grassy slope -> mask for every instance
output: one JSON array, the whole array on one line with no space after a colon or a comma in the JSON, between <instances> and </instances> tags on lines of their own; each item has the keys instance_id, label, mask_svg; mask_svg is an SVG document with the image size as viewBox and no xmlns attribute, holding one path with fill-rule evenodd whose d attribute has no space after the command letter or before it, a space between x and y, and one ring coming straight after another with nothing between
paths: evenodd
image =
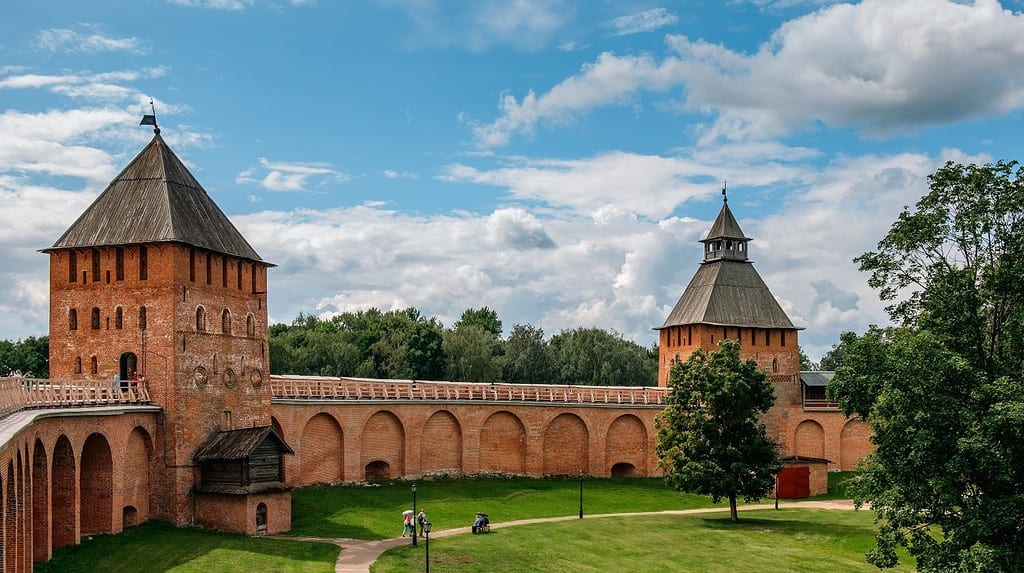
<instances>
[{"instance_id":1,"label":"grassy slope","mask_svg":"<svg viewBox=\"0 0 1024 573\"><path fill-rule=\"evenodd\" d=\"M36 573L122 572L227 573L266 572L299 573L333 573L339 547L328 544L253 538L241 535L223 534L189 528L176 528L163 522L148 522L116 535L95 536L79 545L55 550L53 560L47 563L36 563L34 569Z\"/></svg>"},{"instance_id":2,"label":"grassy slope","mask_svg":"<svg viewBox=\"0 0 1024 573\"><path fill-rule=\"evenodd\" d=\"M717 572L756 571L760 573L860 571L878 571L864 561L864 554L873 542L872 514L864 512L783 509L779 511L766 510L741 514L741 522L733 525L724 514L682 516L655 515L638 517L618 517L532 525L494 531L486 535L464 535L432 540L430 544L431 566L447 573L498 571L505 573L519 573L632 571ZM371 569L374 573L392 573L423 570L425 550L422 542L418 548L403 546L387 552ZM896 571L911 571L910 565Z\"/></svg>"},{"instance_id":3,"label":"grassy slope","mask_svg":"<svg viewBox=\"0 0 1024 573\"><path fill-rule=\"evenodd\" d=\"M437 529L448 529L470 525L477 510L487 512L493 521L573 515L579 512L579 481L574 479L484 478L453 481L443 480L418 482L417 500ZM412 507L410 484L397 482L374 487L340 486L317 486L295 490L293 494L293 518L291 535L380 539L401 535L401 512ZM713 506L707 497L680 493L666 486L663 479L638 479L620 480L587 478L584 483L584 510L586 514L653 511Z\"/></svg>"}]
</instances>

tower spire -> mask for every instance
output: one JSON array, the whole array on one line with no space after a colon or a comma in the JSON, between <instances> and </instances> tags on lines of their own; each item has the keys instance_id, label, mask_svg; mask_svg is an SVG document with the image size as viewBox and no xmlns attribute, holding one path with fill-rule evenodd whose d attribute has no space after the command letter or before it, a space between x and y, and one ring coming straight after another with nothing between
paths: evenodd
<instances>
[{"instance_id":1,"label":"tower spire","mask_svg":"<svg viewBox=\"0 0 1024 573\"><path fill-rule=\"evenodd\" d=\"M727 203L728 202L727 193L727 179L723 179L723 187L722 189L723 203Z\"/></svg>"},{"instance_id":2,"label":"tower spire","mask_svg":"<svg viewBox=\"0 0 1024 573\"><path fill-rule=\"evenodd\" d=\"M157 123L155 108L153 99L150 97L151 114L144 115L139 125L152 125L154 129L154 134L160 134L160 129Z\"/></svg>"}]
</instances>

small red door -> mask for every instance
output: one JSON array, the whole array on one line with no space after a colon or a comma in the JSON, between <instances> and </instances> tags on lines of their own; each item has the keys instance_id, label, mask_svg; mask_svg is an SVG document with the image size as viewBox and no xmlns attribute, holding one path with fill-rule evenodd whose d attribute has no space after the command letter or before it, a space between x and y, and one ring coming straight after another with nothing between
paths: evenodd
<instances>
[{"instance_id":1,"label":"small red door","mask_svg":"<svg viewBox=\"0 0 1024 573\"><path fill-rule=\"evenodd\" d=\"M781 470L778 480L778 497L781 499L792 499L809 497L809 467L786 467Z\"/></svg>"}]
</instances>

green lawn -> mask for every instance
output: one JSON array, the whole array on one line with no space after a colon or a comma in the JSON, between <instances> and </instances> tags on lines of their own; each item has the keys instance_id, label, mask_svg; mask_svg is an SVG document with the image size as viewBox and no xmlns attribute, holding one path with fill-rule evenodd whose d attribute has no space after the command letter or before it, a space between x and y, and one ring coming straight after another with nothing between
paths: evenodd
<instances>
[{"instance_id":1,"label":"green lawn","mask_svg":"<svg viewBox=\"0 0 1024 573\"><path fill-rule=\"evenodd\" d=\"M864 561L864 554L872 544L875 530L870 512L783 509L742 512L739 524L730 523L727 513L683 516L659 515L632 517L614 517L530 525L495 530L485 535L462 535L430 540L430 566L446 573L464 573L499 571L503 573L594 572L621 571L639 572L656 571L726 573L751 571L761 573L878 571ZM370 570L374 573L404 573L424 570L425 546L421 541L419 548L404 546L388 551ZM911 565L904 565L895 571L912 571Z\"/></svg>"},{"instance_id":2,"label":"green lawn","mask_svg":"<svg viewBox=\"0 0 1024 573\"><path fill-rule=\"evenodd\" d=\"M270 572L305 573L333 573L339 549L336 545L246 537L242 535L216 533L192 528L177 528L162 522L148 522L115 535L102 535L83 540L81 545L55 549L53 560L47 563L36 563L33 571L44 573L125 572L159 573L163 572L186 573L266 573Z\"/></svg>"},{"instance_id":3,"label":"green lawn","mask_svg":"<svg viewBox=\"0 0 1024 573\"><path fill-rule=\"evenodd\" d=\"M417 482L417 502L438 530L470 526L477 510L487 512L493 520L507 521L520 519L574 515L579 512L579 481L575 479L485 478L458 480L434 480ZM291 534L324 537L344 537L366 539L381 539L401 535L401 511L412 508L412 496L409 482L394 482L376 486L315 486L293 490L293 517ZM707 497L680 493L666 486L663 479L615 479L589 478L584 481L584 512L590 514L652 511L713 506Z\"/></svg>"},{"instance_id":4,"label":"green lawn","mask_svg":"<svg viewBox=\"0 0 1024 573\"><path fill-rule=\"evenodd\" d=\"M486 536L463 535L431 542L432 560L443 571L639 571L648 570L699 571L757 570L764 571L815 570L819 563L836 571L866 570L862 555L872 543L874 529L870 512L786 510L743 513L739 526L728 523L726 514L707 516L646 516L563 522L498 530ZM326 544L253 538L149 522L116 535L95 536L76 546L58 549L52 562L36 564L36 571L70 573L100 571L191 572L332 572L339 548ZM418 481L417 504L426 510L437 531L470 525L475 511L487 511L495 522L541 517L570 516L579 512L579 481L574 479L470 478L459 480ZM401 531L401 511L412 507L410 483L397 482L376 486L313 486L293 491L293 535L378 539L398 536ZM680 493L666 486L663 479L615 479L589 478L584 481L584 510L586 515L713 507L708 497ZM423 566L423 543L419 549L398 548L384 560L376 571L409 571ZM830 489L839 487L851 474L830 474ZM817 499L843 497L836 491ZM682 562L697 559L691 570Z\"/></svg>"}]
</instances>

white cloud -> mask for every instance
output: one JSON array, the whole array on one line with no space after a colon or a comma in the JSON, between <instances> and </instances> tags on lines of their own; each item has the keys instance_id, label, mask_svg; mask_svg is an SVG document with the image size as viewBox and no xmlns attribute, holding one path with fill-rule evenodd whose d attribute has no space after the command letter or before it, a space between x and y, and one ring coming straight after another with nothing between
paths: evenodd
<instances>
[{"instance_id":1,"label":"white cloud","mask_svg":"<svg viewBox=\"0 0 1024 573\"><path fill-rule=\"evenodd\" d=\"M562 0L518 0L511 2L504 0L478 0L473 2L459 3L455 6L442 6L440 2L433 0L390 0L384 3L400 7L415 22L417 33L413 42L437 45L461 45L473 50L483 50L498 45L511 45L524 50L536 50L548 45L554 35L570 21L571 11Z\"/></svg>"},{"instance_id":2,"label":"white cloud","mask_svg":"<svg viewBox=\"0 0 1024 573\"><path fill-rule=\"evenodd\" d=\"M612 35L621 36L652 31L675 23L679 20L676 15L664 8L659 7L650 9L637 13L621 16L613 19L609 24L612 29Z\"/></svg>"},{"instance_id":3,"label":"white cloud","mask_svg":"<svg viewBox=\"0 0 1024 573\"><path fill-rule=\"evenodd\" d=\"M461 163L447 165L441 174L442 180L483 184L506 188L514 198L525 201L538 201L555 208L569 208L579 215L590 217L610 206L616 206L647 218L656 219L668 216L681 205L690 200L704 198L715 192L717 183L708 184L709 180L719 182L730 176L734 184L746 186L765 186L798 179L803 171L787 163L792 159L815 155L812 151L763 144L760 148L773 153L754 157L755 150L738 144L724 147L722 154L684 151L673 157L616 152L576 160L555 160L549 159L510 161L504 166L484 171ZM738 167L745 154L748 168Z\"/></svg>"},{"instance_id":4,"label":"white cloud","mask_svg":"<svg viewBox=\"0 0 1024 573\"><path fill-rule=\"evenodd\" d=\"M881 134L1003 113L1024 107L1024 15L1005 10L994 0L979 0L969 5L948 0L906 0L896 3L880 0L866 0L862 3L833 5L784 23L756 53L750 55L682 36L667 36L669 53L659 62L653 56L602 54L594 62L539 96L531 91L520 99L508 94L500 99L501 115L491 123L473 126L478 145L489 147L504 145L517 133L531 135L538 123L557 124L601 106L633 104L641 94L683 90L687 110L714 115L713 123L705 128L702 141L770 139L820 122L831 127L855 126L868 133Z\"/></svg>"},{"instance_id":5,"label":"white cloud","mask_svg":"<svg viewBox=\"0 0 1024 573\"><path fill-rule=\"evenodd\" d=\"M228 10L241 10L251 6L254 4L253 0L167 0L171 3L189 7L195 7Z\"/></svg>"},{"instance_id":6,"label":"white cloud","mask_svg":"<svg viewBox=\"0 0 1024 573\"><path fill-rule=\"evenodd\" d=\"M260 157L259 163L267 173L257 180L256 169L252 168L240 172L235 178L235 182L241 184L257 184L268 190L275 191L308 191L311 185L320 186L347 181L351 178L347 174L331 169L330 164L317 162L309 163L294 163L272 162Z\"/></svg>"},{"instance_id":7,"label":"white cloud","mask_svg":"<svg viewBox=\"0 0 1024 573\"><path fill-rule=\"evenodd\" d=\"M38 34L36 43L42 49L53 52L102 52L123 51L135 54L144 54L148 52L139 39L134 37L124 38L116 38L97 33L81 33L65 28L43 29Z\"/></svg>"}]
</instances>

